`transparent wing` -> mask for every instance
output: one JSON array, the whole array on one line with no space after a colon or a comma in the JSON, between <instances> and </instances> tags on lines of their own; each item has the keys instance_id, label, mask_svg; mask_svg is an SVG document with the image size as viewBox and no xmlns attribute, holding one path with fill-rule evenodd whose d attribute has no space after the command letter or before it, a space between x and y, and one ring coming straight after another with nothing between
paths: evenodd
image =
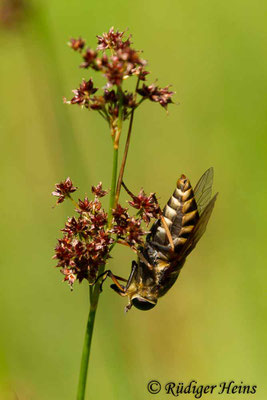
<instances>
[{"instance_id":1,"label":"transparent wing","mask_svg":"<svg viewBox=\"0 0 267 400\"><path fill-rule=\"evenodd\" d=\"M211 215L218 193L210 200L210 201L206 207L203 211L192 233L181 250L179 256L178 255L179 260L181 260L188 256L195 247L198 242L204 233Z\"/></svg>"},{"instance_id":2,"label":"transparent wing","mask_svg":"<svg viewBox=\"0 0 267 400\"><path fill-rule=\"evenodd\" d=\"M213 168L211 167L204 173L198 182L194 189L194 195L198 208L199 215L201 216L206 206L210 200L211 198L213 179Z\"/></svg>"}]
</instances>

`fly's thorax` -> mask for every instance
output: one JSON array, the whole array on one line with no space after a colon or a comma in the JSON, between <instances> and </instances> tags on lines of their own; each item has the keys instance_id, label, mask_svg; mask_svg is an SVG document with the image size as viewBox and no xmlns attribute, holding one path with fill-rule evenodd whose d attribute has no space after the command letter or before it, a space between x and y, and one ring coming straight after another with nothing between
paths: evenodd
<instances>
[{"instance_id":1,"label":"fly's thorax","mask_svg":"<svg viewBox=\"0 0 267 400\"><path fill-rule=\"evenodd\" d=\"M182 267L182 265L174 270L172 268L172 263L167 262L163 261L159 261L156 265L153 266L153 270L151 272L151 277L143 273L146 267L142 262L141 265L141 275L140 273L135 276L132 282L127 291L127 296L128 294L130 304L135 305L136 301L138 301L139 307L136 308L145 307L144 301L147 301L153 304L156 304L158 299L159 298L166 294L176 281ZM145 309L150 309L148 308L142 308Z\"/></svg>"},{"instance_id":2,"label":"fly's thorax","mask_svg":"<svg viewBox=\"0 0 267 400\"><path fill-rule=\"evenodd\" d=\"M157 297L157 294L155 290L157 284L156 279L156 273L154 269L150 269L145 263L140 260L138 262L138 267L137 267L131 282L127 291L130 300L132 300L136 297L141 297L149 300L150 301L155 301Z\"/></svg>"},{"instance_id":3,"label":"fly's thorax","mask_svg":"<svg viewBox=\"0 0 267 400\"><path fill-rule=\"evenodd\" d=\"M170 289L173 286L177 279L180 273L182 266L177 267L173 268L171 263L168 268L164 270L159 280L157 289L158 297L158 298L164 296Z\"/></svg>"},{"instance_id":4,"label":"fly's thorax","mask_svg":"<svg viewBox=\"0 0 267 400\"><path fill-rule=\"evenodd\" d=\"M132 307L133 306L139 309L140 310L144 310L144 311L152 309L157 303L157 298L158 298L157 294L154 293L151 286L150 287L142 285L135 285L133 284L135 283L131 284L127 292L129 303L126 309L126 310Z\"/></svg>"}]
</instances>

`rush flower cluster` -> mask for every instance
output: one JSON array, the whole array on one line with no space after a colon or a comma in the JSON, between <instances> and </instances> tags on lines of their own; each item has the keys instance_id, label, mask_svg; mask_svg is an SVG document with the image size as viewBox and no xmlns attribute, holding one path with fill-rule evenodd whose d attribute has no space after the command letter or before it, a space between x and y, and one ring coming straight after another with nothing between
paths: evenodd
<instances>
[{"instance_id":1,"label":"rush flower cluster","mask_svg":"<svg viewBox=\"0 0 267 400\"><path fill-rule=\"evenodd\" d=\"M102 189L101 183L96 187L92 187L92 192L94 195L94 200L89 200L86 196L83 200L79 199L76 208L77 215L67 219L65 226L62 230L64 234L63 238L58 240L54 257L58 262L57 267L60 267L62 272L65 276L64 280L69 282L71 288L76 278L80 282L86 278L91 284L96 278L99 266L104 263L108 256L109 246L114 242L106 226L107 222L107 215L103 208L99 199L108 193ZM60 194L61 203L66 197L72 199L71 194L73 186L69 177L67 180L56 185L57 190L51 194L57 196ZM68 189L66 184L68 180Z\"/></svg>"},{"instance_id":2,"label":"rush flower cluster","mask_svg":"<svg viewBox=\"0 0 267 400\"><path fill-rule=\"evenodd\" d=\"M139 218L132 217L128 214L128 210L120 205L117 205L116 209L113 212L113 226L111 230L112 233L116 234L117 240L121 240L121 243L133 247L137 244L143 244L142 236L146 234L141 226L141 219Z\"/></svg>"},{"instance_id":3,"label":"rush flower cluster","mask_svg":"<svg viewBox=\"0 0 267 400\"><path fill-rule=\"evenodd\" d=\"M58 242L55 248L55 254L53 258L57 260L57 265L64 276L64 280L70 284L71 288L76 280L80 282L85 279L92 285L96 280L100 266L106 263L109 257L112 249L116 243L126 245L136 251L136 246L143 244L143 237L147 233L142 227L142 222L148 223L152 219L159 218L161 211L154 194L146 195L142 189L138 196L134 196L131 192L127 190L133 200L128 203L134 208L139 210L136 216L130 216L127 209L118 204L113 211L112 223L108 224L108 216L101 203L100 198L106 196L108 192L102 188L101 182L96 186L92 186L91 191L93 195L93 199L89 200L87 196L83 200L79 199L77 203L72 197L72 193L77 189L73 184L69 177L66 180L56 185L56 189L52 194L58 198L57 204L62 203L65 199L69 199L73 201L75 205L75 210L77 215L68 218L63 229L63 238L58 239Z\"/></svg>"},{"instance_id":4,"label":"rush flower cluster","mask_svg":"<svg viewBox=\"0 0 267 400\"><path fill-rule=\"evenodd\" d=\"M98 111L111 127L118 117L120 106L123 105L122 117L125 121L130 115L132 110L137 108L144 100L148 99L153 102L159 103L163 108L167 109L168 104L172 103L173 92L169 90L169 86L162 88L153 84L148 86L143 84L142 88L138 88L140 81L145 81L149 73L146 69L147 62L141 56L141 52L132 48L131 37L125 37L125 32L115 31L113 27L101 36L97 36L98 46L94 49L85 46L85 41L80 37L76 39L72 38L69 42L69 46L75 51L81 55L82 59L81 68L86 70L90 69L96 72L100 72L105 77L106 81L104 88L100 91L94 84L92 78L84 79L78 88L73 90L74 96L68 101L64 99L67 104L77 104L88 109ZM133 76L137 77L137 83L135 92L127 91L123 86L126 79Z\"/></svg>"}]
</instances>

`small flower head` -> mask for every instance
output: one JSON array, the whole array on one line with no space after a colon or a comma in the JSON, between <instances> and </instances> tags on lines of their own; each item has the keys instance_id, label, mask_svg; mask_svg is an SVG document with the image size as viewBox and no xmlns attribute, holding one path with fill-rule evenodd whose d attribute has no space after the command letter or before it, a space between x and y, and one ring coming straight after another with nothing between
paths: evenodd
<instances>
[{"instance_id":1,"label":"small flower head","mask_svg":"<svg viewBox=\"0 0 267 400\"><path fill-rule=\"evenodd\" d=\"M114 50L122 49L122 48L130 46L131 43L129 38L123 41L123 37L125 33L125 32L114 31L114 27L111 27L108 33L103 33L102 36L99 35L97 36L98 42L97 50L105 50L109 49Z\"/></svg>"},{"instance_id":2,"label":"small flower head","mask_svg":"<svg viewBox=\"0 0 267 400\"><path fill-rule=\"evenodd\" d=\"M85 44L85 41L80 37L77 39L71 38L69 42L68 43L69 46L75 51L80 51L84 48Z\"/></svg>"},{"instance_id":3,"label":"small flower head","mask_svg":"<svg viewBox=\"0 0 267 400\"><path fill-rule=\"evenodd\" d=\"M128 223L125 237L125 241L131 246L135 246L136 244L140 244L144 243L142 237L147 233L142 229L141 224L141 220L133 217L129 219Z\"/></svg>"},{"instance_id":4,"label":"small flower head","mask_svg":"<svg viewBox=\"0 0 267 400\"><path fill-rule=\"evenodd\" d=\"M130 217L126 208L123 208L119 203L114 211L113 209L113 226L111 232L117 235L117 238L121 239L130 246L134 246L142 243L142 238L145 234L145 233L141 226L141 220L134 217Z\"/></svg>"},{"instance_id":5,"label":"small flower head","mask_svg":"<svg viewBox=\"0 0 267 400\"><path fill-rule=\"evenodd\" d=\"M79 66L82 68L88 68L91 66L95 69L99 68L95 65L95 61L97 57L97 52L89 48L87 48L85 53L83 54L83 58L84 62Z\"/></svg>"},{"instance_id":6,"label":"small flower head","mask_svg":"<svg viewBox=\"0 0 267 400\"><path fill-rule=\"evenodd\" d=\"M89 232L88 231L88 224L85 218L84 218L80 216L77 220L75 217L68 218L67 223L66 221L65 228L61 230L66 233L69 237L76 236L80 236L85 238L88 237Z\"/></svg>"},{"instance_id":7,"label":"small flower head","mask_svg":"<svg viewBox=\"0 0 267 400\"><path fill-rule=\"evenodd\" d=\"M102 189L102 182L101 182L96 186L92 186L91 191L92 189L92 193L97 197L100 198L105 196L106 194L107 196L108 191Z\"/></svg>"},{"instance_id":8,"label":"small flower head","mask_svg":"<svg viewBox=\"0 0 267 400\"><path fill-rule=\"evenodd\" d=\"M93 110L103 110L105 107L105 101L103 97L104 96L92 96L94 97L90 98L90 109Z\"/></svg>"},{"instance_id":9,"label":"small flower head","mask_svg":"<svg viewBox=\"0 0 267 400\"><path fill-rule=\"evenodd\" d=\"M107 66L104 72L105 77L106 77L108 82L107 86L111 86L115 85L117 86L121 86L124 77L125 71L125 67L124 62L119 59L118 57L114 56L110 61Z\"/></svg>"},{"instance_id":10,"label":"small flower head","mask_svg":"<svg viewBox=\"0 0 267 400\"><path fill-rule=\"evenodd\" d=\"M136 74L140 77L138 78L142 81L145 81L146 80L146 76L150 73L149 72L144 70L143 68L138 68L140 69L136 69Z\"/></svg>"},{"instance_id":11,"label":"small flower head","mask_svg":"<svg viewBox=\"0 0 267 400\"><path fill-rule=\"evenodd\" d=\"M83 201L79 199L78 204L79 208L75 210L78 212L90 212L92 209L93 205L93 201L89 201L88 197L85 197L85 199Z\"/></svg>"},{"instance_id":12,"label":"small flower head","mask_svg":"<svg viewBox=\"0 0 267 400\"><path fill-rule=\"evenodd\" d=\"M128 108L131 109L136 107L137 105L136 101L134 97L133 93L129 93L125 92L123 98L123 104L125 108L125 110L126 112Z\"/></svg>"},{"instance_id":13,"label":"small flower head","mask_svg":"<svg viewBox=\"0 0 267 400\"><path fill-rule=\"evenodd\" d=\"M133 200L128 202L132 207L137 209L138 211L139 209L138 216L139 214L145 223L149 224L151 220L151 218L155 218L156 219L160 217L161 213L162 213L156 197L155 193L150 193L149 197L145 193L143 189L142 188L137 196L132 193L126 186L123 182L122 184L123 186L126 191L130 196Z\"/></svg>"},{"instance_id":14,"label":"small flower head","mask_svg":"<svg viewBox=\"0 0 267 400\"><path fill-rule=\"evenodd\" d=\"M88 47L84 50L85 42L82 38L72 39L69 43L70 47L81 54L83 60L79 67L86 69L90 68L104 76L106 81L103 92L98 95L93 96L97 90L93 85L92 78L88 81L84 80L78 89L73 90L75 96L69 101L64 99L65 103L72 104L77 104L88 109L98 111L104 119L108 122L112 137L116 136L116 126L120 114L123 121L128 119L134 109L138 108L144 100L148 99L154 102L158 102L161 106L167 109L168 104L172 103L172 98L173 92L169 91L169 86L161 88L154 84L150 85L143 84L142 88L138 88L140 81L145 81L149 72L145 70L147 62L142 57L141 51L135 50L132 46L131 37L125 37L125 32L116 30L112 27L107 33L97 36L98 44L96 49ZM129 78L135 78L138 82L134 91L127 91L124 82ZM120 107L122 107L122 112L120 113Z\"/></svg>"},{"instance_id":15,"label":"small flower head","mask_svg":"<svg viewBox=\"0 0 267 400\"><path fill-rule=\"evenodd\" d=\"M152 217L153 218L158 218L161 214L161 210L154 193L151 193L148 197L145 193L143 189L142 188L137 196L131 194L131 196L133 200L128 202L130 205L135 208L139 210L139 213L142 219L148 224L150 223Z\"/></svg>"},{"instance_id":16,"label":"small flower head","mask_svg":"<svg viewBox=\"0 0 267 400\"><path fill-rule=\"evenodd\" d=\"M56 189L56 190L52 192L52 195L58 197L57 204L62 203L65 199L66 197L70 197L70 194L76 191L77 189L78 188L74 186L70 178L68 177L66 180L59 183L55 185Z\"/></svg>"},{"instance_id":17,"label":"small flower head","mask_svg":"<svg viewBox=\"0 0 267 400\"><path fill-rule=\"evenodd\" d=\"M90 96L94 94L98 89L94 87L92 79L90 77L89 81L87 81L83 80L81 85L79 89L73 90L73 92L75 95L70 101L69 103L74 104L78 104L87 108L89 108L91 98Z\"/></svg>"},{"instance_id":18,"label":"small flower head","mask_svg":"<svg viewBox=\"0 0 267 400\"><path fill-rule=\"evenodd\" d=\"M166 109L168 104L172 103L172 97L174 93L175 92L169 91L169 85L164 88L160 88L154 84L152 84L149 86L143 84L142 88L138 89L137 92L145 99L149 99L154 102L158 102L160 105Z\"/></svg>"},{"instance_id":19,"label":"small flower head","mask_svg":"<svg viewBox=\"0 0 267 400\"><path fill-rule=\"evenodd\" d=\"M64 268L61 270L61 274L62 272L64 276L64 281L66 281L68 282L71 289L72 291L73 289L73 285L77 278L76 277L73 273L74 272L70 269Z\"/></svg>"}]
</instances>

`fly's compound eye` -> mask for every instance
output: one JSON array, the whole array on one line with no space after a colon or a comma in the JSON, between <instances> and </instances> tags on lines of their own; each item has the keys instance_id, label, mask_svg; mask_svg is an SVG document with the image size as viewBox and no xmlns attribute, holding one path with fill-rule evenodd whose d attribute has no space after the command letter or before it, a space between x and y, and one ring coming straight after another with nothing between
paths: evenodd
<instances>
[{"instance_id":1,"label":"fly's compound eye","mask_svg":"<svg viewBox=\"0 0 267 400\"><path fill-rule=\"evenodd\" d=\"M153 303L145 299L140 297L137 297L133 299L132 302L133 305L140 310L144 310L144 311L152 309L156 304L158 302L155 302Z\"/></svg>"}]
</instances>

